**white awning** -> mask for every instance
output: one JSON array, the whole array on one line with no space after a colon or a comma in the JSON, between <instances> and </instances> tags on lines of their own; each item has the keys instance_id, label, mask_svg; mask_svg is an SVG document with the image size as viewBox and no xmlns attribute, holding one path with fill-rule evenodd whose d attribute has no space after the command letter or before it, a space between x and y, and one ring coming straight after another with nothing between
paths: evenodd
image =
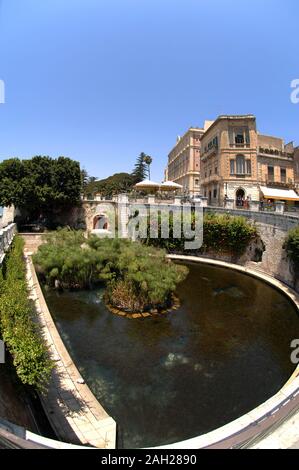
<instances>
[{"instance_id":1,"label":"white awning","mask_svg":"<svg viewBox=\"0 0 299 470\"><path fill-rule=\"evenodd\" d=\"M163 189L168 190L168 189L172 190L181 189L183 188L183 186L179 184L172 181L165 181L160 185L160 189Z\"/></svg>"},{"instance_id":2,"label":"white awning","mask_svg":"<svg viewBox=\"0 0 299 470\"><path fill-rule=\"evenodd\" d=\"M135 188L139 189L144 188L159 188L160 184L150 180L144 180L140 182L136 184L135 183Z\"/></svg>"},{"instance_id":3,"label":"white awning","mask_svg":"<svg viewBox=\"0 0 299 470\"><path fill-rule=\"evenodd\" d=\"M263 194L264 197L266 198L282 200L299 201L299 197L297 193L293 190L282 189L260 186L260 189Z\"/></svg>"}]
</instances>

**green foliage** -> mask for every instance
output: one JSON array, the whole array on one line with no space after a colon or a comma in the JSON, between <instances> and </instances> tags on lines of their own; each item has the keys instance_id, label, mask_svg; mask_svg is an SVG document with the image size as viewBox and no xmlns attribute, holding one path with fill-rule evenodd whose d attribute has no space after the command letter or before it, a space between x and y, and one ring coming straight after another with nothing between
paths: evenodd
<instances>
[{"instance_id":1,"label":"green foliage","mask_svg":"<svg viewBox=\"0 0 299 470\"><path fill-rule=\"evenodd\" d=\"M137 157L137 160L134 169L132 173L134 180L134 184L143 181L146 177L148 173L148 170L146 166L146 160L145 162L146 155L144 152L140 152L142 153Z\"/></svg>"},{"instance_id":2,"label":"green foliage","mask_svg":"<svg viewBox=\"0 0 299 470\"><path fill-rule=\"evenodd\" d=\"M8 349L12 355L16 371L23 383L31 385L43 391L48 381L53 364L49 359L46 347L43 342L40 331L34 319L34 311L28 297L23 256L23 242L21 238L15 237L11 251L6 258L0 281L0 326L2 337Z\"/></svg>"},{"instance_id":3,"label":"green foliage","mask_svg":"<svg viewBox=\"0 0 299 470\"><path fill-rule=\"evenodd\" d=\"M92 251L87 244L82 231L78 231L63 229L56 232L51 232L47 237L47 243L40 246L38 252L34 256L34 261L37 267L37 271L43 276L48 285L54 285L56 280L59 281L62 287L79 288L89 287L97 278L97 266L100 261L97 253Z\"/></svg>"},{"instance_id":4,"label":"green foliage","mask_svg":"<svg viewBox=\"0 0 299 470\"><path fill-rule=\"evenodd\" d=\"M62 287L82 288L89 287L93 283L101 281L107 283L106 298L111 304L131 310L140 310L164 304L168 301L171 294L175 289L177 284L185 278L188 270L183 266L176 265L165 259L165 251L163 250L122 239L116 239L100 238L95 236L85 239L82 232L68 231L64 229L50 235L46 244L40 246L38 251L34 258L37 269L47 283L53 286L57 280Z\"/></svg>"},{"instance_id":5,"label":"green foliage","mask_svg":"<svg viewBox=\"0 0 299 470\"><path fill-rule=\"evenodd\" d=\"M152 160L153 160L151 156L147 155L144 155L144 161L147 166L147 173L150 180L150 165L152 164Z\"/></svg>"},{"instance_id":6,"label":"green foliage","mask_svg":"<svg viewBox=\"0 0 299 470\"><path fill-rule=\"evenodd\" d=\"M37 156L29 160L20 160L16 158L3 161L0 165L0 205L7 206L13 204L21 209L25 209L31 219L50 215L55 211L63 210L77 204L80 200L81 182L81 176L79 163L65 157L60 157L55 159L45 156Z\"/></svg>"},{"instance_id":7,"label":"green foliage","mask_svg":"<svg viewBox=\"0 0 299 470\"><path fill-rule=\"evenodd\" d=\"M135 181L133 176L127 173L117 173L107 178L100 180L95 180L91 181L85 186L84 193L87 195L92 195L96 193L100 193L104 197L111 196L122 192L126 192L132 189Z\"/></svg>"},{"instance_id":8,"label":"green foliage","mask_svg":"<svg viewBox=\"0 0 299 470\"><path fill-rule=\"evenodd\" d=\"M257 236L257 232L256 227L248 222L245 218L237 216L210 214L206 214L203 219L203 243L200 252L212 250L219 252L228 252L237 256L243 254L251 239ZM180 252L184 251L185 242L188 241L185 237L182 230L182 238L174 238L173 231L174 216L170 213L169 222L169 238L160 238L161 230L161 216L159 216L158 223L158 228L159 238L150 238L150 229L154 222L149 223L148 229L147 238L142 241L148 245L159 246L165 249L169 252ZM189 221L193 230L196 221L194 212Z\"/></svg>"},{"instance_id":9,"label":"green foliage","mask_svg":"<svg viewBox=\"0 0 299 470\"><path fill-rule=\"evenodd\" d=\"M83 169L81 172L82 189L84 194L91 197L97 193L99 193L104 197L109 197L122 192L127 192L132 190L135 184L143 180L148 176L150 176L150 166L153 158L143 152L138 157L133 172L130 174L125 172L114 174L102 180L97 180L88 176L87 172Z\"/></svg>"},{"instance_id":10,"label":"green foliage","mask_svg":"<svg viewBox=\"0 0 299 470\"><path fill-rule=\"evenodd\" d=\"M87 194L86 193L88 186L95 182L97 179L96 177L90 176L89 176L88 172L84 169L82 169L81 172L81 190L83 194Z\"/></svg>"},{"instance_id":11,"label":"green foliage","mask_svg":"<svg viewBox=\"0 0 299 470\"><path fill-rule=\"evenodd\" d=\"M250 241L257 236L257 231L256 227L248 222L245 217L235 216L231 216L227 214L222 215L216 214L208 214L204 217L203 234L203 248L207 250L211 249L220 252L229 252L235 255L241 255L246 249Z\"/></svg>"},{"instance_id":12,"label":"green foliage","mask_svg":"<svg viewBox=\"0 0 299 470\"><path fill-rule=\"evenodd\" d=\"M134 309L140 311L155 306L162 306L168 300L171 293L176 289L177 283L181 282L186 276L187 272L187 267L174 264L166 260L165 255L165 251L152 247L148 247L136 242L125 242L120 245L120 251L112 267L112 271L117 272L116 282L115 280L108 285L107 294L110 303L118 305L122 298L115 295L119 292L119 281L121 281L121 286L128 291Z\"/></svg>"},{"instance_id":13,"label":"green foliage","mask_svg":"<svg viewBox=\"0 0 299 470\"><path fill-rule=\"evenodd\" d=\"M286 249L289 257L292 261L297 273L299 270L299 225L295 228L290 230L286 239L285 246Z\"/></svg>"}]
</instances>

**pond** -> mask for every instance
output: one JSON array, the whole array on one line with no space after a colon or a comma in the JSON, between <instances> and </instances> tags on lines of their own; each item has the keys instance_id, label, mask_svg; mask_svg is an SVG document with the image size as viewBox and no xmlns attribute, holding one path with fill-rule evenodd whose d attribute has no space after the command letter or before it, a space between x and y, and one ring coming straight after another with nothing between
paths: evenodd
<instances>
[{"instance_id":1,"label":"pond","mask_svg":"<svg viewBox=\"0 0 299 470\"><path fill-rule=\"evenodd\" d=\"M97 398L118 424L118 448L131 448L163 445L192 437L210 431L235 419L257 406L277 392L288 379L296 367L290 360L290 340L299 337L299 319L294 305L280 292L259 280L235 271L209 265L195 263L188 265L190 271L188 277L176 290L181 302L180 308L165 315L139 319L129 319L112 314L105 306L102 299L103 290L58 293L53 291L44 291L48 305L68 349L84 378Z\"/></svg>"}]
</instances>

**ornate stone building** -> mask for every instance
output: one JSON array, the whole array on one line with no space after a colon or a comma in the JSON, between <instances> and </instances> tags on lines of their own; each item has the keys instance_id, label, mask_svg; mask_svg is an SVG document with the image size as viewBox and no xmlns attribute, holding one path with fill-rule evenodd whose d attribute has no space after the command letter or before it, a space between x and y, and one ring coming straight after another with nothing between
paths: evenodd
<instances>
[{"instance_id":1,"label":"ornate stone building","mask_svg":"<svg viewBox=\"0 0 299 470\"><path fill-rule=\"evenodd\" d=\"M294 169L295 185L298 193L299 187L299 147L296 147L294 151Z\"/></svg>"},{"instance_id":2,"label":"ornate stone building","mask_svg":"<svg viewBox=\"0 0 299 470\"><path fill-rule=\"evenodd\" d=\"M244 116L219 116L205 133L201 140L202 147L201 160L201 194L208 198L208 204L219 205L226 194L229 199L235 199L249 195L253 199L259 199L258 180L257 153L257 143L256 120L253 115L248 115Z\"/></svg>"},{"instance_id":3,"label":"ornate stone building","mask_svg":"<svg viewBox=\"0 0 299 470\"><path fill-rule=\"evenodd\" d=\"M201 194L208 198L208 204L217 205L222 205L225 198L232 199L240 206L247 200L258 201L263 198L289 200L295 201L296 197L293 192L294 186L294 152L293 143L285 145L283 139L259 134L256 128L256 119L254 115L223 115L218 117L202 136L201 141Z\"/></svg>"},{"instance_id":4,"label":"ornate stone building","mask_svg":"<svg viewBox=\"0 0 299 470\"><path fill-rule=\"evenodd\" d=\"M183 136L177 138L177 143L168 155L168 164L165 170L164 178L182 185L184 193L187 193L191 195L196 195L200 193L200 150L201 146L200 139L204 133L204 129L190 127Z\"/></svg>"}]
</instances>

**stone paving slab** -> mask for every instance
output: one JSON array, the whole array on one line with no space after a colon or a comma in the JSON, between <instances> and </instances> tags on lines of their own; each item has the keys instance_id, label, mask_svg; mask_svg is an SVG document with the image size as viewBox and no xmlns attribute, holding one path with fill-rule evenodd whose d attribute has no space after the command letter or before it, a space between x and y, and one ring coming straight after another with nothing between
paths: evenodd
<instances>
[{"instance_id":1,"label":"stone paving slab","mask_svg":"<svg viewBox=\"0 0 299 470\"><path fill-rule=\"evenodd\" d=\"M60 336L49 311L39 284L30 253L25 251L25 257L27 272L27 280L30 292L30 297L35 303L38 321L42 328L42 333L48 346L50 358L56 363L52 373L47 393L41 396L42 403L48 417L58 437L63 441L74 444L81 444L94 447L112 449L116 446L116 422L107 413L97 400L83 380L78 370L72 360Z\"/></svg>"},{"instance_id":2,"label":"stone paving slab","mask_svg":"<svg viewBox=\"0 0 299 470\"><path fill-rule=\"evenodd\" d=\"M281 426L265 438L259 441L256 445L252 446L252 448L261 449L299 449L299 411L288 420L284 422Z\"/></svg>"}]
</instances>

